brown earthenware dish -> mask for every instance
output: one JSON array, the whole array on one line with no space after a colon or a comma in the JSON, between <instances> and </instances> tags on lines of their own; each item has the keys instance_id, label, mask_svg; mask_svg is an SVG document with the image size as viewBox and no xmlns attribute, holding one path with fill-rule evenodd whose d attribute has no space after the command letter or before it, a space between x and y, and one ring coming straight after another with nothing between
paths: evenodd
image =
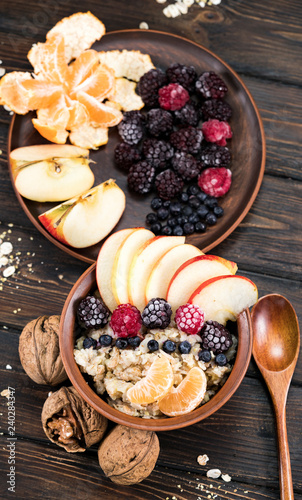
<instances>
[{"instance_id":1,"label":"brown earthenware dish","mask_svg":"<svg viewBox=\"0 0 302 500\"><path fill-rule=\"evenodd\" d=\"M146 419L130 416L113 408L89 386L75 361L73 352L75 343L76 312L79 302L91 291L97 289L95 274L95 263L78 279L67 298L62 312L60 326L60 349L65 369L71 382L83 398L94 408L110 420L123 425L145 430L161 431L181 428L196 423L211 415L227 402L237 389L245 375L251 358L252 346L252 331L250 314L248 309L240 314L237 321L238 333L238 346L234 366L226 382L210 401L186 415L156 419Z\"/></svg>"}]
</instances>

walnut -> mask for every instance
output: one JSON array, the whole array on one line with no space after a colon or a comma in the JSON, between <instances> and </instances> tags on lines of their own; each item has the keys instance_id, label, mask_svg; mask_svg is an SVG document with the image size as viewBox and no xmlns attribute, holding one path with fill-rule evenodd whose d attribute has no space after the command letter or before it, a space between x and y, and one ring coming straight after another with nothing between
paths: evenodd
<instances>
[{"instance_id":1,"label":"walnut","mask_svg":"<svg viewBox=\"0 0 302 500\"><path fill-rule=\"evenodd\" d=\"M107 428L108 420L91 407L86 402L77 392L73 387L64 387L49 396L45 402L42 411L42 423L44 431L48 438L57 445L62 447L69 452L83 452L92 445L98 443L102 438Z\"/></svg>"},{"instance_id":2,"label":"walnut","mask_svg":"<svg viewBox=\"0 0 302 500\"><path fill-rule=\"evenodd\" d=\"M67 376L63 364L60 353L59 344L59 328L60 316L55 315L53 316L42 316L28 323L22 331L19 341L19 354L21 363L28 376L38 384L50 385L54 386L66 380Z\"/></svg>"},{"instance_id":3,"label":"walnut","mask_svg":"<svg viewBox=\"0 0 302 500\"><path fill-rule=\"evenodd\" d=\"M154 468L159 454L159 441L157 435L151 431L145 431L127 427L118 424L106 437L100 445L98 452L99 463L105 474L115 483L127 485L138 483L148 477Z\"/></svg>"}]
</instances>

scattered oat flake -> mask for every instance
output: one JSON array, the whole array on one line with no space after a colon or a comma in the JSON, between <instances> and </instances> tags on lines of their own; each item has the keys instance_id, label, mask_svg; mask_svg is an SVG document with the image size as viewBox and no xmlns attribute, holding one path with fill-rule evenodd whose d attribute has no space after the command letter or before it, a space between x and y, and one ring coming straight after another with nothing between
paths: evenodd
<instances>
[{"instance_id":1,"label":"scattered oat flake","mask_svg":"<svg viewBox=\"0 0 302 500\"><path fill-rule=\"evenodd\" d=\"M206 474L208 478L216 479L220 477L221 476L221 472L220 469L211 469L209 470L208 470Z\"/></svg>"},{"instance_id":2,"label":"scattered oat flake","mask_svg":"<svg viewBox=\"0 0 302 500\"><path fill-rule=\"evenodd\" d=\"M61 281L64 277L61 273L58 277Z\"/></svg>"},{"instance_id":3,"label":"scattered oat flake","mask_svg":"<svg viewBox=\"0 0 302 500\"><path fill-rule=\"evenodd\" d=\"M245 495L246 494L250 492L247 490L244 491Z\"/></svg>"},{"instance_id":4,"label":"scattered oat flake","mask_svg":"<svg viewBox=\"0 0 302 500\"><path fill-rule=\"evenodd\" d=\"M2 256L1 258L0 256L0 267L5 266L8 264L8 258L6 256Z\"/></svg>"},{"instance_id":5,"label":"scattered oat flake","mask_svg":"<svg viewBox=\"0 0 302 500\"><path fill-rule=\"evenodd\" d=\"M1 253L4 255L8 255L12 252L13 248L13 245L9 242L5 242L1 244L0 249Z\"/></svg>"},{"instance_id":6,"label":"scattered oat flake","mask_svg":"<svg viewBox=\"0 0 302 500\"><path fill-rule=\"evenodd\" d=\"M143 29L147 30L149 29L149 25L145 22L141 22L139 25L139 29Z\"/></svg>"},{"instance_id":7,"label":"scattered oat flake","mask_svg":"<svg viewBox=\"0 0 302 500\"><path fill-rule=\"evenodd\" d=\"M3 391L2 389L1 396L8 398L9 398L10 394L10 393L9 389L4 389Z\"/></svg>"},{"instance_id":8,"label":"scattered oat flake","mask_svg":"<svg viewBox=\"0 0 302 500\"><path fill-rule=\"evenodd\" d=\"M204 455L200 455L197 457L197 461L199 465L204 466L209 461L209 457L205 454Z\"/></svg>"},{"instance_id":9,"label":"scattered oat flake","mask_svg":"<svg viewBox=\"0 0 302 500\"><path fill-rule=\"evenodd\" d=\"M221 477L223 480L223 481L228 482L230 482L232 478L231 477L229 474L222 474Z\"/></svg>"},{"instance_id":10,"label":"scattered oat flake","mask_svg":"<svg viewBox=\"0 0 302 500\"><path fill-rule=\"evenodd\" d=\"M6 268L3 272L3 276L6 278L14 274L16 269L15 266L10 266Z\"/></svg>"},{"instance_id":11,"label":"scattered oat flake","mask_svg":"<svg viewBox=\"0 0 302 500\"><path fill-rule=\"evenodd\" d=\"M8 364L7 363L6 368L7 370L11 370L12 368L12 366Z\"/></svg>"}]
</instances>

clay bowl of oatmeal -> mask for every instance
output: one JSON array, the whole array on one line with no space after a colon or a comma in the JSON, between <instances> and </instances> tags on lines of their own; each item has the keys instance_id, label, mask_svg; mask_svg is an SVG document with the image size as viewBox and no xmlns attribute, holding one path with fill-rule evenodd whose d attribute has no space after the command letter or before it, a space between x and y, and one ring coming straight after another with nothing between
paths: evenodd
<instances>
[{"instance_id":1,"label":"clay bowl of oatmeal","mask_svg":"<svg viewBox=\"0 0 302 500\"><path fill-rule=\"evenodd\" d=\"M96 268L94 263L76 282L68 296L62 312L60 326L60 349L65 368L71 382L82 397L94 408L103 415L116 423L140 429L157 431L172 430L188 426L207 418L223 406L231 397L239 386L245 375L251 358L252 346L252 330L249 310L245 309L232 324L230 330L233 340L232 345L226 353L227 361L226 366L218 366L213 358L207 363L199 359L200 339L199 335L187 335L179 331L173 322L164 330L143 330L139 346L129 346L125 349L117 349L115 338L109 346L100 346L99 337L113 335L108 323L104 328L93 328L85 332L79 326L77 314L79 305L84 298L97 293ZM189 369L200 370L204 371L207 381L203 400L199 406L188 413L174 416L168 416L162 413L160 404L156 403L143 405L131 402L127 396L129 389L144 376L154 361L159 358L170 361L169 365L173 366L174 385L180 382ZM171 340L177 347L173 354L165 352L163 344ZM179 345L184 342L190 342L190 353L181 355ZM147 346L150 340L158 342L157 352L150 352Z\"/></svg>"}]
</instances>

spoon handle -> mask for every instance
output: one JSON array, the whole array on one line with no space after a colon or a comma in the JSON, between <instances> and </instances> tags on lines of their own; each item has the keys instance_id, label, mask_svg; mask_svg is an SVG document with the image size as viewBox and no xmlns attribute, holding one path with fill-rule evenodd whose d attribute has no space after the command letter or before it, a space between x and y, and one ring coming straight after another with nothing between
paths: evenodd
<instances>
[{"instance_id":1,"label":"spoon handle","mask_svg":"<svg viewBox=\"0 0 302 500\"><path fill-rule=\"evenodd\" d=\"M294 500L294 496L292 478L290 458L286 424L286 420L285 401L282 406L274 401L278 439L279 455L279 472L280 494L280 500Z\"/></svg>"}]
</instances>

